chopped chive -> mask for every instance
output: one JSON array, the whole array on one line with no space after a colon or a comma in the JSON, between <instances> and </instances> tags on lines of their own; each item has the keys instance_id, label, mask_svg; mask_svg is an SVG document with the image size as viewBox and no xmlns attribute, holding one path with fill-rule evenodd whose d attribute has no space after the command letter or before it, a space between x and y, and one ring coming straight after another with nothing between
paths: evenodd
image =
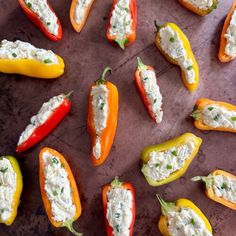
<instances>
[{"instance_id":1,"label":"chopped chive","mask_svg":"<svg viewBox=\"0 0 236 236\"><path fill-rule=\"evenodd\" d=\"M224 183L221 185L221 189L227 189L228 187L226 183Z\"/></svg>"},{"instance_id":2,"label":"chopped chive","mask_svg":"<svg viewBox=\"0 0 236 236\"><path fill-rule=\"evenodd\" d=\"M172 165L169 165L169 164L165 167L168 169L172 169Z\"/></svg>"},{"instance_id":3,"label":"chopped chive","mask_svg":"<svg viewBox=\"0 0 236 236\"><path fill-rule=\"evenodd\" d=\"M177 151L175 149L173 152L172 150L172 155L177 156Z\"/></svg>"},{"instance_id":4,"label":"chopped chive","mask_svg":"<svg viewBox=\"0 0 236 236\"><path fill-rule=\"evenodd\" d=\"M17 54L16 53L12 53L13 58L14 57L17 57Z\"/></svg>"},{"instance_id":5,"label":"chopped chive","mask_svg":"<svg viewBox=\"0 0 236 236\"><path fill-rule=\"evenodd\" d=\"M236 117L231 117L232 122L233 121L236 121Z\"/></svg>"},{"instance_id":6,"label":"chopped chive","mask_svg":"<svg viewBox=\"0 0 236 236\"><path fill-rule=\"evenodd\" d=\"M125 10L127 12L129 12L129 8L126 7Z\"/></svg>"},{"instance_id":7,"label":"chopped chive","mask_svg":"<svg viewBox=\"0 0 236 236\"><path fill-rule=\"evenodd\" d=\"M158 164L157 162L155 165L156 168L160 166L159 162Z\"/></svg>"},{"instance_id":8,"label":"chopped chive","mask_svg":"<svg viewBox=\"0 0 236 236\"><path fill-rule=\"evenodd\" d=\"M211 111L215 108L213 107L208 107L208 110Z\"/></svg>"},{"instance_id":9,"label":"chopped chive","mask_svg":"<svg viewBox=\"0 0 236 236\"><path fill-rule=\"evenodd\" d=\"M102 111L105 105L105 103L103 101L100 106L100 108Z\"/></svg>"},{"instance_id":10,"label":"chopped chive","mask_svg":"<svg viewBox=\"0 0 236 236\"><path fill-rule=\"evenodd\" d=\"M47 22L48 27L51 23L49 22Z\"/></svg>"},{"instance_id":11,"label":"chopped chive","mask_svg":"<svg viewBox=\"0 0 236 236\"><path fill-rule=\"evenodd\" d=\"M8 170L8 167L4 168L1 168L0 170L3 174L4 173Z\"/></svg>"},{"instance_id":12,"label":"chopped chive","mask_svg":"<svg viewBox=\"0 0 236 236\"><path fill-rule=\"evenodd\" d=\"M60 162L55 158L53 158L52 161L53 164L58 164Z\"/></svg>"},{"instance_id":13,"label":"chopped chive","mask_svg":"<svg viewBox=\"0 0 236 236\"><path fill-rule=\"evenodd\" d=\"M51 63L53 62L49 59L45 59L44 62L46 64Z\"/></svg>"},{"instance_id":14,"label":"chopped chive","mask_svg":"<svg viewBox=\"0 0 236 236\"><path fill-rule=\"evenodd\" d=\"M192 70L193 68L193 66L189 66L188 65L187 70Z\"/></svg>"},{"instance_id":15,"label":"chopped chive","mask_svg":"<svg viewBox=\"0 0 236 236\"><path fill-rule=\"evenodd\" d=\"M53 191L53 195L56 196L58 195L57 191Z\"/></svg>"},{"instance_id":16,"label":"chopped chive","mask_svg":"<svg viewBox=\"0 0 236 236\"><path fill-rule=\"evenodd\" d=\"M195 221L192 217L191 222L191 224L194 225L197 223Z\"/></svg>"},{"instance_id":17,"label":"chopped chive","mask_svg":"<svg viewBox=\"0 0 236 236\"><path fill-rule=\"evenodd\" d=\"M64 187L62 187L61 191L61 195L64 191Z\"/></svg>"},{"instance_id":18,"label":"chopped chive","mask_svg":"<svg viewBox=\"0 0 236 236\"><path fill-rule=\"evenodd\" d=\"M31 3L27 3L27 7L30 8L32 7L32 4Z\"/></svg>"},{"instance_id":19,"label":"chopped chive","mask_svg":"<svg viewBox=\"0 0 236 236\"><path fill-rule=\"evenodd\" d=\"M0 182L0 186L2 186L2 182Z\"/></svg>"},{"instance_id":20,"label":"chopped chive","mask_svg":"<svg viewBox=\"0 0 236 236\"><path fill-rule=\"evenodd\" d=\"M148 81L148 77L146 77L142 79L146 81L147 79Z\"/></svg>"},{"instance_id":21,"label":"chopped chive","mask_svg":"<svg viewBox=\"0 0 236 236\"><path fill-rule=\"evenodd\" d=\"M154 103L158 102L157 101L157 99L154 99Z\"/></svg>"},{"instance_id":22,"label":"chopped chive","mask_svg":"<svg viewBox=\"0 0 236 236\"><path fill-rule=\"evenodd\" d=\"M215 121L219 120L220 115L218 113L214 118Z\"/></svg>"},{"instance_id":23,"label":"chopped chive","mask_svg":"<svg viewBox=\"0 0 236 236\"><path fill-rule=\"evenodd\" d=\"M173 38L172 36L169 40L170 42L174 42L175 40L174 36Z\"/></svg>"}]
</instances>

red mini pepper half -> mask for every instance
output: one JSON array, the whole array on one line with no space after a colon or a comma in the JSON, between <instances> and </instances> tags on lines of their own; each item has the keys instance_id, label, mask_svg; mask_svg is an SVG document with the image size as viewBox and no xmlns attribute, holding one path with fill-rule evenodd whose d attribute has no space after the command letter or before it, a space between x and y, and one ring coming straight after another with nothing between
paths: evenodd
<instances>
[{"instance_id":1,"label":"red mini pepper half","mask_svg":"<svg viewBox=\"0 0 236 236\"><path fill-rule=\"evenodd\" d=\"M25 0L18 0L19 3L22 9L28 18L29 19L39 28L46 37L53 41L57 41L61 39L62 37L62 27L58 17L57 16L55 12L49 3L47 1L48 6L52 12L56 15L57 19L58 30L58 34L56 35L54 35L50 32L49 32L47 28L37 14L30 9L30 6L27 6Z\"/></svg>"},{"instance_id":2,"label":"red mini pepper half","mask_svg":"<svg viewBox=\"0 0 236 236\"><path fill-rule=\"evenodd\" d=\"M16 151L17 153L22 152L32 147L39 142L49 134L63 119L69 111L71 107L71 103L69 99L71 93L67 94L69 95L65 95L64 101L53 111L53 113L44 123L37 127L29 137L27 140L26 140L21 144L17 146Z\"/></svg>"},{"instance_id":3,"label":"red mini pepper half","mask_svg":"<svg viewBox=\"0 0 236 236\"><path fill-rule=\"evenodd\" d=\"M113 0L112 8L111 9L108 20L108 26L106 35L109 42L115 42L123 49L125 49L125 46L127 46L133 42L135 41L136 37L137 18L137 7L136 0L130 0L129 8L132 20L133 20L132 25L132 33L127 35L122 39L119 39L115 36L110 35L110 33L111 23L110 23L113 11L114 11L115 7L119 0Z\"/></svg>"},{"instance_id":4,"label":"red mini pepper half","mask_svg":"<svg viewBox=\"0 0 236 236\"><path fill-rule=\"evenodd\" d=\"M113 228L110 225L107 218L107 214L108 202L107 193L113 188L122 188L130 191L132 195L132 220L129 229L129 236L132 236L133 234L133 230L135 221L136 213L135 198L135 194L134 189L130 183L126 182L120 182L118 178L116 177L111 183L104 186L103 185L102 192L103 206L104 210L104 214L106 225L107 236L114 236L113 232Z\"/></svg>"}]
</instances>

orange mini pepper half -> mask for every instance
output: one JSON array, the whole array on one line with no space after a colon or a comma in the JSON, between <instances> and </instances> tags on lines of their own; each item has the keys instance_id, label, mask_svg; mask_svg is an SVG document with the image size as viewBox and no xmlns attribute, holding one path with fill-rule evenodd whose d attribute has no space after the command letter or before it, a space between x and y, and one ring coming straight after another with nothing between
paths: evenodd
<instances>
[{"instance_id":1,"label":"orange mini pepper half","mask_svg":"<svg viewBox=\"0 0 236 236\"><path fill-rule=\"evenodd\" d=\"M90 0L88 4L84 3L84 1L83 0L77 1L79 0L72 0L70 10L70 20L73 27L76 32L81 32L86 22L90 12L91 8L93 4L94 0ZM82 12L80 13L83 14L82 18L80 18L80 22L79 23L76 19L76 9L78 6L78 4L80 8L77 10Z\"/></svg>"},{"instance_id":2,"label":"orange mini pepper half","mask_svg":"<svg viewBox=\"0 0 236 236\"><path fill-rule=\"evenodd\" d=\"M82 234L75 231L72 225L74 221L76 221L80 216L82 211L80 199L78 189L72 172L69 165L66 160L60 153L53 149L46 147L40 151L39 158L39 175L41 194L45 209L48 217L51 223L54 227L67 227L73 234L78 236L82 236ZM47 195L45 188L45 166L44 159L43 157L45 152L49 152L50 154L58 159L61 165L65 170L70 184L71 190L71 195L72 201L75 206L76 209L75 214L72 220L68 220L64 222L60 221L55 221L53 217L54 217L52 212L51 203ZM53 162L52 164L57 163L55 164L59 164L58 161L57 162Z\"/></svg>"},{"instance_id":3,"label":"orange mini pepper half","mask_svg":"<svg viewBox=\"0 0 236 236\"><path fill-rule=\"evenodd\" d=\"M224 63L232 60L235 59L229 56L230 55L225 54L225 48L227 43L227 39L226 39L225 35L230 24L231 19L234 12L236 8L236 0L234 0L234 2L231 7L225 20L222 31L220 41L220 47L218 57L220 61Z\"/></svg>"},{"instance_id":4,"label":"orange mini pepper half","mask_svg":"<svg viewBox=\"0 0 236 236\"><path fill-rule=\"evenodd\" d=\"M191 115L193 118L195 127L201 130L209 130L220 131L231 132L236 133L236 129L233 128L220 126L216 127L210 126L204 123L202 112L204 109L204 108L208 107L207 109L212 112L214 111L214 106L220 107L226 109L227 111L236 112L236 106L233 105L225 102L217 101L212 100L204 98L199 98L201 99L197 100L196 104L194 107L194 109ZM232 116L229 121L229 122L236 123L236 114L235 112L235 116ZM220 114L216 114L216 116L212 119L215 121L219 120L220 118Z\"/></svg>"},{"instance_id":5,"label":"orange mini pepper half","mask_svg":"<svg viewBox=\"0 0 236 236\"><path fill-rule=\"evenodd\" d=\"M91 156L92 162L95 166L101 165L107 158L110 152L112 146L116 131L117 124L118 110L118 92L117 87L113 84L105 80L105 76L107 72L112 70L108 67L106 67L101 77L96 81L94 83L91 87L89 98L89 103L87 123L87 127L91 138L92 150ZM96 117L95 111L95 107L93 104L93 89L100 86L107 90L107 102L100 100L99 95L96 101L95 101L100 108ZM103 110L103 109L107 109L107 114L106 124L103 128L100 133L97 132L94 120L99 118L101 114L99 112ZM96 140L99 138L100 142L99 144L100 154L98 158L96 158L93 150L96 144Z\"/></svg>"},{"instance_id":6,"label":"orange mini pepper half","mask_svg":"<svg viewBox=\"0 0 236 236\"><path fill-rule=\"evenodd\" d=\"M129 9L125 9L125 10L130 12L131 17L132 21L131 29L131 33L126 34L123 38L121 38L115 35L111 35L110 31L111 27L115 28L117 26L111 24L111 20L113 12L115 9L120 0L114 0L112 6L111 11L109 17L107 32L106 34L108 41L112 42L116 42L122 49L125 49L125 47L134 42L136 38L137 17L137 9L136 0L129 0Z\"/></svg>"},{"instance_id":7,"label":"orange mini pepper half","mask_svg":"<svg viewBox=\"0 0 236 236\"><path fill-rule=\"evenodd\" d=\"M234 202L232 202L226 199L223 198L225 197L220 197L216 195L213 187L214 185L214 181L213 181L215 176L221 175L230 179L231 179L236 182L236 176L233 175L225 171L221 170L216 170L212 172L207 176L197 176L192 178L192 181L202 181L205 183L206 187L206 194L208 198L225 206L234 210L236 210L236 203ZM222 191L223 190L229 188L229 186L227 186L227 183L223 183L221 186ZM234 191L233 188L232 191Z\"/></svg>"}]
</instances>

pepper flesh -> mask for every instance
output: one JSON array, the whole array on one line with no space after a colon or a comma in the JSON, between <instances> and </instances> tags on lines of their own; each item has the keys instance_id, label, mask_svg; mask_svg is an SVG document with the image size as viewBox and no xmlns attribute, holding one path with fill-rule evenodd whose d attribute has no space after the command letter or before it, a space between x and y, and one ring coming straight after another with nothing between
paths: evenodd
<instances>
[{"instance_id":1,"label":"pepper flesh","mask_svg":"<svg viewBox=\"0 0 236 236\"><path fill-rule=\"evenodd\" d=\"M17 146L16 151L17 153L22 152L32 147L39 142L49 134L63 119L67 114L69 111L71 107L71 103L69 99L69 95L67 95L64 100L62 104L54 110L52 115L42 124L36 128L32 134L31 134L27 140L26 140L21 144Z\"/></svg>"},{"instance_id":2,"label":"pepper flesh","mask_svg":"<svg viewBox=\"0 0 236 236\"><path fill-rule=\"evenodd\" d=\"M57 54L57 57L59 64L47 64L36 60L30 59L0 59L0 72L4 73L13 74L19 74L36 78L48 79L52 79L56 78L60 76L64 73L64 67L65 67L63 59L59 56Z\"/></svg>"},{"instance_id":3,"label":"pepper flesh","mask_svg":"<svg viewBox=\"0 0 236 236\"><path fill-rule=\"evenodd\" d=\"M107 207L108 203L107 194L113 186L114 187L118 187L123 188L130 191L133 197L132 208L132 221L129 228L130 231L129 236L132 236L133 234L134 225L135 221L136 213L135 198L135 194L134 189L130 183L126 182L120 182L118 178L116 177L111 183L104 186L103 185L102 192L102 198L103 202L104 214L106 224L106 228L107 236L113 236L113 229L110 225L107 219Z\"/></svg>"},{"instance_id":4,"label":"pepper flesh","mask_svg":"<svg viewBox=\"0 0 236 236\"><path fill-rule=\"evenodd\" d=\"M227 42L225 35L230 24L231 18L233 14L235 9L236 9L236 0L235 0L230 9L225 20L222 31L221 36L220 43L220 47L218 55L219 60L224 63L228 62L234 59L234 58L229 56L225 54L225 49Z\"/></svg>"},{"instance_id":5,"label":"pepper flesh","mask_svg":"<svg viewBox=\"0 0 236 236\"><path fill-rule=\"evenodd\" d=\"M179 1L184 7L198 15L203 16L207 15L217 8L219 1L217 0L213 0L213 2L212 6L208 9L202 9L198 8L192 4L184 0L179 0Z\"/></svg>"},{"instance_id":6,"label":"pepper flesh","mask_svg":"<svg viewBox=\"0 0 236 236\"><path fill-rule=\"evenodd\" d=\"M213 189L212 185L212 180L214 176L221 175L228 177L236 181L236 176L233 175L225 171L221 170L216 170L212 172L207 176L197 176L192 178L192 181L196 181L203 180L201 181L205 182L206 188L206 194L208 198L225 206L234 210L236 210L236 203L234 203L224 199L224 198L216 196Z\"/></svg>"},{"instance_id":7,"label":"pepper flesh","mask_svg":"<svg viewBox=\"0 0 236 236\"><path fill-rule=\"evenodd\" d=\"M82 20L80 24L77 23L75 19L75 12L78 1L79 0L72 0L71 6L70 9L70 20L73 27L76 32L81 32L86 22L90 12L91 8L93 4L94 0L91 0L91 1L87 8L86 6L85 13L85 15Z\"/></svg>"},{"instance_id":8,"label":"pepper flesh","mask_svg":"<svg viewBox=\"0 0 236 236\"><path fill-rule=\"evenodd\" d=\"M108 90L108 113L107 124L105 130L104 128L100 137L101 147L101 154L99 159L96 159L92 150L91 157L91 158L93 165L97 166L102 164L107 158L110 152L114 139L116 131L117 124L118 110L118 91L116 86L109 82L105 80L105 75L107 71L111 70L111 69L107 67L104 71L101 77L91 86L89 98L89 105L87 123L88 133L90 134L92 147L93 148L95 144L97 135L94 123L94 114L92 100L93 102L93 96L91 95L92 87L97 85L98 84L105 84Z\"/></svg>"},{"instance_id":9,"label":"pepper flesh","mask_svg":"<svg viewBox=\"0 0 236 236\"><path fill-rule=\"evenodd\" d=\"M18 209L18 207L20 203L20 199L23 187L23 180L22 175L19 164L15 157L11 156L3 156L5 157L0 157L0 159L3 158L7 158L10 162L13 169L16 174L16 189L13 197L12 210L11 216L5 221L2 221L0 218L0 223L4 223L6 225L10 226L14 221L17 215Z\"/></svg>"},{"instance_id":10,"label":"pepper flesh","mask_svg":"<svg viewBox=\"0 0 236 236\"><path fill-rule=\"evenodd\" d=\"M204 124L199 115L206 105L217 105L227 109L228 110L232 111L236 111L236 106L235 106L231 104L219 101L216 101L204 98L201 98L197 100L197 101L192 114L191 115L194 119L194 123L195 127L201 130L210 130L219 131L232 132L236 133L236 130L234 129L229 128L219 127L214 128Z\"/></svg>"},{"instance_id":11,"label":"pepper flesh","mask_svg":"<svg viewBox=\"0 0 236 236\"><path fill-rule=\"evenodd\" d=\"M174 64L179 66L178 62L174 59L172 58L162 49L161 44L161 39L160 34L159 32L161 28L169 26L173 30L178 33L179 36L182 41L188 57L189 58L193 61L193 67L195 74L195 83L189 84L191 83L188 83L186 76L183 69L181 67L181 74L182 80L186 88L191 92L195 91L197 89L199 82L199 70L197 62L193 53L191 47L190 43L188 39L183 32L176 24L172 23L165 23L164 25L160 26L156 25L157 31L156 37L155 39L155 43L157 47L160 51L170 63Z\"/></svg>"},{"instance_id":12,"label":"pepper flesh","mask_svg":"<svg viewBox=\"0 0 236 236\"><path fill-rule=\"evenodd\" d=\"M78 190L75 180L75 179L69 165L66 160L60 153L53 149L46 147L45 147L40 151L39 158L39 173L40 187L42 199L44 204L45 210L49 219L49 220L54 227L67 227L73 234L78 236L82 236L82 234L75 231L72 226L73 222L77 220L80 216L82 211L79 193ZM75 216L74 214L73 220L69 220L65 222L58 222L53 219L53 214L52 214L50 201L47 196L45 189L45 181L44 172L45 168L44 165L43 154L44 152L48 152L54 156L56 156L60 161L67 173L71 188L73 190L71 195L74 206L75 205L76 209Z\"/></svg>"},{"instance_id":13,"label":"pepper flesh","mask_svg":"<svg viewBox=\"0 0 236 236\"><path fill-rule=\"evenodd\" d=\"M154 70L151 66L147 66L143 64L140 58L138 58L138 67L135 73L135 83L137 87L142 99L145 106L149 114L153 120L154 121L156 122L156 116L154 112L150 108L150 104L147 98L147 96L144 88L142 84L140 76L140 72L143 70L150 70L154 72Z\"/></svg>"},{"instance_id":14,"label":"pepper flesh","mask_svg":"<svg viewBox=\"0 0 236 236\"><path fill-rule=\"evenodd\" d=\"M184 134L178 137L157 145L149 146L143 149L141 156L143 163L144 164L148 163L149 159L149 154L154 151L162 152L163 151L170 149L170 148L179 146L185 144L190 141L193 141L195 144L195 149L191 154L187 160L185 162L184 166L180 169L170 174L166 179L158 181L155 181L150 178L143 173L146 179L149 184L150 185L154 187L163 185L169 183L178 179L185 174L189 166L197 154L199 149L202 142L202 139L198 137L191 133L184 133Z\"/></svg>"},{"instance_id":15,"label":"pepper flesh","mask_svg":"<svg viewBox=\"0 0 236 236\"><path fill-rule=\"evenodd\" d=\"M212 234L212 228L207 218L206 217L196 205L191 201L187 199L182 198L177 200L176 202L165 202L157 193L157 197L159 202L161 206L162 215L160 216L158 226L160 231L163 236L170 236L168 229L168 219L167 215L169 211L179 211L181 207L182 208L189 208L195 212L203 221L205 224L206 229Z\"/></svg>"},{"instance_id":16,"label":"pepper flesh","mask_svg":"<svg viewBox=\"0 0 236 236\"><path fill-rule=\"evenodd\" d=\"M114 42L115 42L124 50L126 46L127 46L134 42L136 40L137 16L137 7L136 0L130 0L130 6L129 4L131 17L133 21L132 24L132 33L128 35L124 36L126 37L120 40L115 36L110 35L110 31L109 33L111 26L110 22L112 15L112 13L118 1L119 0L113 0L111 11L108 18L109 19L108 24L106 36L109 42L113 43Z\"/></svg>"},{"instance_id":17,"label":"pepper flesh","mask_svg":"<svg viewBox=\"0 0 236 236\"><path fill-rule=\"evenodd\" d=\"M18 2L25 14L28 18L29 19L33 22L33 24L37 26L47 38L53 41L57 41L61 39L62 37L62 27L58 17L56 16L57 17L58 33L57 35L54 35L48 31L48 30L36 13L35 13L29 8L25 2L25 0L18 0ZM52 12L56 15L55 11L53 9L47 1L48 6Z\"/></svg>"}]
</instances>

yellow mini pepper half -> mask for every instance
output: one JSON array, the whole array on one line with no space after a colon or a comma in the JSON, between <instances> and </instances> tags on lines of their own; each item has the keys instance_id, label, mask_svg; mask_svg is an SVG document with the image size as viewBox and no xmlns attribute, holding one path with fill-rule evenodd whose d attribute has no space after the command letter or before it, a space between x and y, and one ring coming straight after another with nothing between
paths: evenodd
<instances>
[{"instance_id":1,"label":"yellow mini pepper half","mask_svg":"<svg viewBox=\"0 0 236 236\"><path fill-rule=\"evenodd\" d=\"M206 229L212 234L212 228L207 218L206 217L196 205L191 201L187 199L182 198L177 200L176 202L168 202L164 201L157 193L157 197L161 206L161 210L162 214L159 219L158 227L160 231L163 236L170 236L170 234L168 230L168 213L172 211L176 211L177 212L181 210L181 208L189 208L195 212L203 221L205 224Z\"/></svg>"},{"instance_id":2,"label":"yellow mini pepper half","mask_svg":"<svg viewBox=\"0 0 236 236\"><path fill-rule=\"evenodd\" d=\"M150 185L154 187L163 185L169 183L178 179L183 175L184 175L194 158L197 154L199 149L202 142L202 139L198 137L191 133L184 133L184 134L180 136L160 144L155 145L144 148L142 152L141 157L143 163L141 171L142 171L146 179L149 184ZM195 144L195 150L191 153L189 157L185 162L181 169L178 170L173 172L165 179L158 181L156 181L147 176L146 172L145 171L145 167L147 164L150 158L150 153L153 152L163 152L172 148L176 148L182 145L186 144L192 140ZM176 156L176 152L172 154Z\"/></svg>"},{"instance_id":3,"label":"yellow mini pepper half","mask_svg":"<svg viewBox=\"0 0 236 236\"><path fill-rule=\"evenodd\" d=\"M158 26L155 21L157 32L155 39L155 43L157 47L170 63L177 65L181 68L181 74L183 82L186 88L191 92L196 90L198 86L199 82L199 70L197 62L193 53L191 47L190 43L188 39L181 29L175 24L173 23L166 23L161 26ZM163 28L168 27L168 26L175 32L177 33L184 46L187 56L187 58L192 60L193 64L194 65L190 68L194 70L195 74L195 82L190 84L186 78L185 72L181 67L177 60L173 58L164 51L161 45L161 41L160 30ZM173 38L168 39L172 42L173 42Z\"/></svg>"},{"instance_id":4,"label":"yellow mini pepper half","mask_svg":"<svg viewBox=\"0 0 236 236\"><path fill-rule=\"evenodd\" d=\"M0 72L4 73L13 74L19 74L32 77L46 79L51 79L56 78L60 76L64 73L64 67L65 67L63 59L58 55L57 54L57 58L59 63L57 64L52 64L41 62L37 60L31 59L0 59Z\"/></svg>"},{"instance_id":5,"label":"yellow mini pepper half","mask_svg":"<svg viewBox=\"0 0 236 236\"><path fill-rule=\"evenodd\" d=\"M5 221L3 221L0 217L0 223L3 223L9 226L10 225L13 223L17 215L18 208L20 201L20 197L22 192L23 186L22 176L21 172L20 167L17 161L14 157L10 156L2 156L4 157L0 157L0 159L6 158L7 159L10 161L12 167L16 174L16 189L13 197L12 206L12 212L10 217Z\"/></svg>"},{"instance_id":6,"label":"yellow mini pepper half","mask_svg":"<svg viewBox=\"0 0 236 236\"><path fill-rule=\"evenodd\" d=\"M236 176L232 175L232 174L222 170L216 170L212 172L207 176L197 176L192 178L191 180L194 181L200 181L200 180L204 182L206 186L206 194L208 198L225 206L234 210L236 210L236 203L230 201L221 197L216 196L216 195L213 188L214 183L213 182L214 177L218 175L222 175L231 179L234 181L236 181ZM228 187L226 183L223 183L221 187L221 189L227 189Z\"/></svg>"}]
</instances>

